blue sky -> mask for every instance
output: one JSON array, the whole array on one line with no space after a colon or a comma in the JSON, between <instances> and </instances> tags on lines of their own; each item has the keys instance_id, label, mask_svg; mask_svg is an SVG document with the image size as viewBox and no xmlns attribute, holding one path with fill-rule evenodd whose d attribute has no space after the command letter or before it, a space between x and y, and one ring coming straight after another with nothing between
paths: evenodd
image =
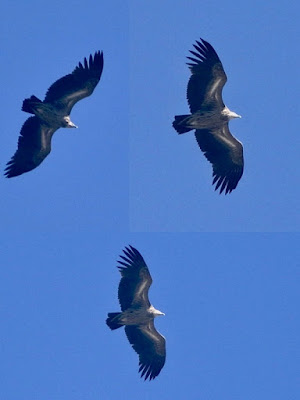
<instances>
[{"instance_id":1,"label":"blue sky","mask_svg":"<svg viewBox=\"0 0 300 400\"><path fill-rule=\"evenodd\" d=\"M19 131L27 116L21 109L23 99L34 94L42 99L51 83L73 70L80 60L99 49L104 51L104 71L100 82L92 96L78 103L72 111L72 120L80 129L58 131L53 138L51 153L39 168L17 178L0 180L0 248L2 263L0 280L1 326L1 374L0 397L6 399L81 400L126 398L165 399L267 399L299 398L300 388L297 379L299 352L299 179L299 128L298 93L299 89L298 18L300 6L295 3L244 3L216 1L141 2L52 1L48 3L29 0L25 3L4 1L1 6L2 68L2 145L0 149L1 171L16 150ZM171 125L174 115L188 112L185 94L189 73L185 64L188 51L200 36L210 42L219 54L228 77L224 93L225 103L244 118L230 122L231 132L244 143L245 171L237 189L227 197L215 193L211 184L211 168L197 146L193 134L177 135ZM137 374L137 357L121 331L111 332L104 323L107 311L118 311L117 289L120 278L115 264L124 245L134 245L146 259L154 280L150 295L153 305L167 314L155 323L167 340L167 362L160 376L154 382L144 383Z\"/></svg>"},{"instance_id":2,"label":"blue sky","mask_svg":"<svg viewBox=\"0 0 300 400\"><path fill-rule=\"evenodd\" d=\"M187 2L155 1L146 7L138 2L131 8L130 41L130 184L130 215L131 229L137 231L247 231L299 231L299 168L298 163L300 147L298 99L299 77L298 69L299 61L298 43L299 31L298 17L300 6L295 2L284 3L280 2L192 1ZM190 74L186 64L186 57L194 42L201 37L210 42L218 53L229 78L223 93L225 103L231 109L242 115L242 119L230 122L230 130L244 144L245 171L237 189L229 196L218 196L212 188L212 169L198 148L193 133L179 136L171 126L174 114L187 114L186 87Z\"/></svg>"},{"instance_id":3,"label":"blue sky","mask_svg":"<svg viewBox=\"0 0 300 400\"><path fill-rule=\"evenodd\" d=\"M299 234L242 234L206 233L184 234L147 233L115 234L98 233L94 239L81 233L63 234L36 234L27 237L17 234L6 238L3 248L4 262L1 274L1 283L5 282L1 290L2 336L2 397L9 400L24 398L63 399L114 399L119 398L144 399L217 399L221 398L240 399L297 399L299 395ZM110 331L104 322L108 311L118 311L117 290L119 278L116 262L123 247L130 243L140 250L148 264L154 281L150 291L150 298L154 306L164 312L166 317L156 318L156 326L167 339L167 361L159 377L151 382L145 382L138 377L138 358L130 347L122 330Z\"/></svg>"}]
</instances>

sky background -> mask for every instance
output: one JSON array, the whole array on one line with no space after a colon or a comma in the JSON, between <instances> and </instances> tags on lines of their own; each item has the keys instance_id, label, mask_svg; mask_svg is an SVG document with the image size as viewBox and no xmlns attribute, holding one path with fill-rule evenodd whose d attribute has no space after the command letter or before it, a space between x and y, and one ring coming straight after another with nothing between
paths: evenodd
<instances>
[{"instance_id":1,"label":"sky background","mask_svg":"<svg viewBox=\"0 0 300 400\"><path fill-rule=\"evenodd\" d=\"M27 399L63 400L126 399L168 399L214 400L223 399L266 400L298 399L300 394L299 377L299 300L299 234L274 234L206 233L184 234L147 233L115 234L98 233L96 238L79 233L67 234L37 234L26 237L22 235L7 236L1 251L4 256L4 267L1 271L1 312L2 316L1 339L1 397L8 400ZM149 294L152 304L167 315L155 319L156 328L167 338L167 361L160 374L154 381L145 382L138 376L138 357L128 344L123 328L113 332L104 324L108 312L118 311L117 290L120 275L116 267L118 256L128 243L134 246L143 254L154 280Z\"/></svg>"},{"instance_id":2,"label":"sky background","mask_svg":"<svg viewBox=\"0 0 300 400\"><path fill-rule=\"evenodd\" d=\"M175 4L171 1L153 1L141 6L139 1L133 2L130 11L130 184L130 226L133 231L174 231L178 232L203 231L298 231L300 224L299 182L300 178L299 165L300 140L299 129L299 60L298 41L300 30L298 21L300 6L298 2L222 1L180 1ZM245 171L237 189L227 196L217 194L212 186L212 168L199 149L193 133L178 135L171 125L175 114L187 114L186 88L190 73L186 63L189 50L200 36L214 46L222 62L228 78L223 94L225 104L232 110L242 115L242 119L230 121L230 131L244 144Z\"/></svg>"},{"instance_id":3,"label":"sky background","mask_svg":"<svg viewBox=\"0 0 300 400\"><path fill-rule=\"evenodd\" d=\"M300 7L297 3L214 1L151 1L54 1L50 3L30 0L1 2L2 74L2 142L0 160L2 171L16 150L20 128L28 116L20 110L23 99L33 94L42 98L53 82L73 70L78 63L97 50L104 51L104 68L101 80L91 97L81 101L72 111L72 120L80 129L58 131L53 137L51 154L38 168L17 178L0 178L0 250L2 265L0 272L1 344L0 397L4 399L82 400L128 398L133 399L244 399L299 399L300 386L297 382L299 362L299 177L299 28L298 19ZM224 93L225 103L244 118L230 122L231 132L244 144L245 172L236 190L227 196L217 194L212 187L211 167L197 146L193 133L179 136L171 126L174 115L188 112L185 95L189 72L185 62L193 43L201 37L210 42L218 52L228 77ZM153 382L143 382L138 375L138 359L121 330L112 333L104 323L108 311L118 311L117 290L119 279L116 262L121 251L128 243L137 247L150 267L154 282L149 296L155 307L167 314L155 323L167 340L167 362L159 377Z\"/></svg>"}]
</instances>

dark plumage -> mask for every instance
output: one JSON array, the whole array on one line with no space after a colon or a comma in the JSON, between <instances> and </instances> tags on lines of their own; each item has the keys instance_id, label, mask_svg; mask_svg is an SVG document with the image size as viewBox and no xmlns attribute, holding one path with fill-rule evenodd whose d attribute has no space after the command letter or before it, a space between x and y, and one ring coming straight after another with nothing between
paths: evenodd
<instances>
[{"instance_id":1,"label":"dark plumage","mask_svg":"<svg viewBox=\"0 0 300 400\"><path fill-rule=\"evenodd\" d=\"M155 328L154 323L154 317L165 314L155 309L150 303L148 296L149 287L152 283L152 279L147 266L141 254L134 247L130 246L123 250L125 256L121 256L118 267L121 273L122 277L119 284L118 297L122 312L109 313L106 322L110 329L115 330L125 325L125 332L128 339L132 346L139 356L139 371L144 379L152 380L159 374L165 363L166 354L165 339Z\"/></svg>"},{"instance_id":2,"label":"dark plumage","mask_svg":"<svg viewBox=\"0 0 300 400\"><path fill-rule=\"evenodd\" d=\"M202 39L194 44L195 51L191 50L192 57L187 58L193 62L188 63L191 72L191 76L188 83L187 92L187 97L191 114L175 116L173 126L179 134L195 129L195 134L198 145L206 157L211 163L213 167L213 184L216 184L215 190L220 189L221 194L224 190L226 195L235 189L242 176L244 167L243 152L243 146L236 138L231 135L228 125L229 119L241 117L227 108L223 102L222 97L222 90L227 80L222 64L217 54L211 45Z\"/></svg>"},{"instance_id":3,"label":"dark plumage","mask_svg":"<svg viewBox=\"0 0 300 400\"><path fill-rule=\"evenodd\" d=\"M8 178L20 175L37 167L47 156L51 150L51 139L56 130L61 127L72 128L76 128L76 125L72 123L69 116L74 105L80 100L92 94L100 79L103 68L103 53L98 51L94 54L94 58L91 54L88 61L85 57L83 64L79 64L72 73L61 78L51 85L46 94L44 101L42 101L35 96L25 99L21 110L36 115L27 119L22 127L18 143L18 149L12 158L7 164L5 174Z\"/></svg>"}]
</instances>

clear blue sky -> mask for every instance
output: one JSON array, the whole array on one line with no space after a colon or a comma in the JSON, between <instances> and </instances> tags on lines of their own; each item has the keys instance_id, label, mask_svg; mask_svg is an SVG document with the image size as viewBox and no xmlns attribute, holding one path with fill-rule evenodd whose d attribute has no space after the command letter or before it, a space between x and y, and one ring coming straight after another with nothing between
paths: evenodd
<instances>
[{"instance_id":1,"label":"clear blue sky","mask_svg":"<svg viewBox=\"0 0 300 400\"><path fill-rule=\"evenodd\" d=\"M235 1L164 1L140 2L54 1L50 3L30 0L25 3L6 0L1 6L2 70L2 144L0 150L1 171L15 152L20 129L27 116L21 109L23 99L33 94L42 98L52 82L73 70L80 60L99 49L104 51L104 71L100 82L93 95L76 105L72 112L72 120L80 129L59 131L54 135L51 154L37 170L12 179L0 178L0 237L1 371L0 397L6 400L40 399L47 400L141 399L266 400L298 399L299 335L299 168L298 164L300 148L298 99L299 85L298 18L300 7L297 3L263 3L256 1L239 4ZM174 115L188 112L185 94L189 71L185 64L188 51L200 36L210 42L219 54L228 77L224 93L225 103L244 118L230 122L231 132L244 143L245 171L237 189L228 196L218 195L211 185L211 168L198 148L192 133L178 136L171 125ZM167 314L155 323L167 340L167 363L156 381L144 383L138 376L137 357L121 331L111 332L105 324L106 312L118 310L117 289L120 277L115 264L124 245L134 245L146 259L154 280L150 295L153 305Z\"/></svg>"},{"instance_id":2,"label":"clear blue sky","mask_svg":"<svg viewBox=\"0 0 300 400\"><path fill-rule=\"evenodd\" d=\"M298 231L300 226L299 171L300 138L299 125L299 53L298 49L300 4L295 1L290 2L230 1L213 0L204 2L194 1L153 1L141 6L137 0L131 8L130 33L130 192L130 221L132 230L176 232L205 231ZM210 42L219 54L228 77L228 81L223 92L225 104L231 109L242 115L242 119L230 122L230 130L244 144L245 171L237 189L226 197L215 193L212 186L212 169L198 148L193 133L178 136L171 125L175 114L184 114L189 111L185 96L187 82L190 74L186 64L186 57L194 42L201 37Z\"/></svg>"},{"instance_id":3,"label":"clear blue sky","mask_svg":"<svg viewBox=\"0 0 300 400\"><path fill-rule=\"evenodd\" d=\"M57 233L36 233L27 237L19 233L7 236L1 252L4 256L1 278L2 349L1 354L1 397L6 400L29 399L61 400L126 399L209 399L278 400L299 398L299 238L299 234L227 234L221 233L173 234L155 233L113 234L99 233L95 235L77 232L69 234ZM107 311L118 311L117 290L119 279L116 261L124 245L129 243L137 247L143 255L150 269L154 282L150 291L150 298L154 306L164 312L166 317L156 318L156 326L167 339L167 361L159 377L150 383L139 379L137 356L130 347L122 330L111 332L104 323Z\"/></svg>"}]
</instances>

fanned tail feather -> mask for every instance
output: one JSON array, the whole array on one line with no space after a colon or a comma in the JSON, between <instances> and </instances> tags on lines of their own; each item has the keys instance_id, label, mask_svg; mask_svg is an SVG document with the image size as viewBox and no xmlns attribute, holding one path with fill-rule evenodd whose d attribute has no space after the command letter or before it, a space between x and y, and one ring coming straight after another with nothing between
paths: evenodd
<instances>
[{"instance_id":1,"label":"fanned tail feather","mask_svg":"<svg viewBox=\"0 0 300 400\"><path fill-rule=\"evenodd\" d=\"M112 331L113 330L120 328L123 324L119 322L119 318L122 313L120 312L116 312L112 313L108 313L108 318L106 319L106 323Z\"/></svg>"},{"instance_id":2,"label":"fanned tail feather","mask_svg":"<svg viewBox=\"0 0 300 400\"><path fill-rule=\"evenodd\" d=\"M23 103L22 107L22 111L27 112L32 114L36 114L34 112L34 105L37 103L42 103L42 101L38 98L36 96L32 95L31 97L24 100Z\"/></svg>"},{"instance_id":3,"label":"fanned tail feather","mask_svg":"<svg viewBox=\"0 0 300 400\"><path fill-rule=\"evenodd\" d=\"M178 115L174 117L176 118L175 119L172 124L174 128L179 134L185 133L193 129L186 127L182 122L190 115Z\"/></svg>"}]
</instances>

